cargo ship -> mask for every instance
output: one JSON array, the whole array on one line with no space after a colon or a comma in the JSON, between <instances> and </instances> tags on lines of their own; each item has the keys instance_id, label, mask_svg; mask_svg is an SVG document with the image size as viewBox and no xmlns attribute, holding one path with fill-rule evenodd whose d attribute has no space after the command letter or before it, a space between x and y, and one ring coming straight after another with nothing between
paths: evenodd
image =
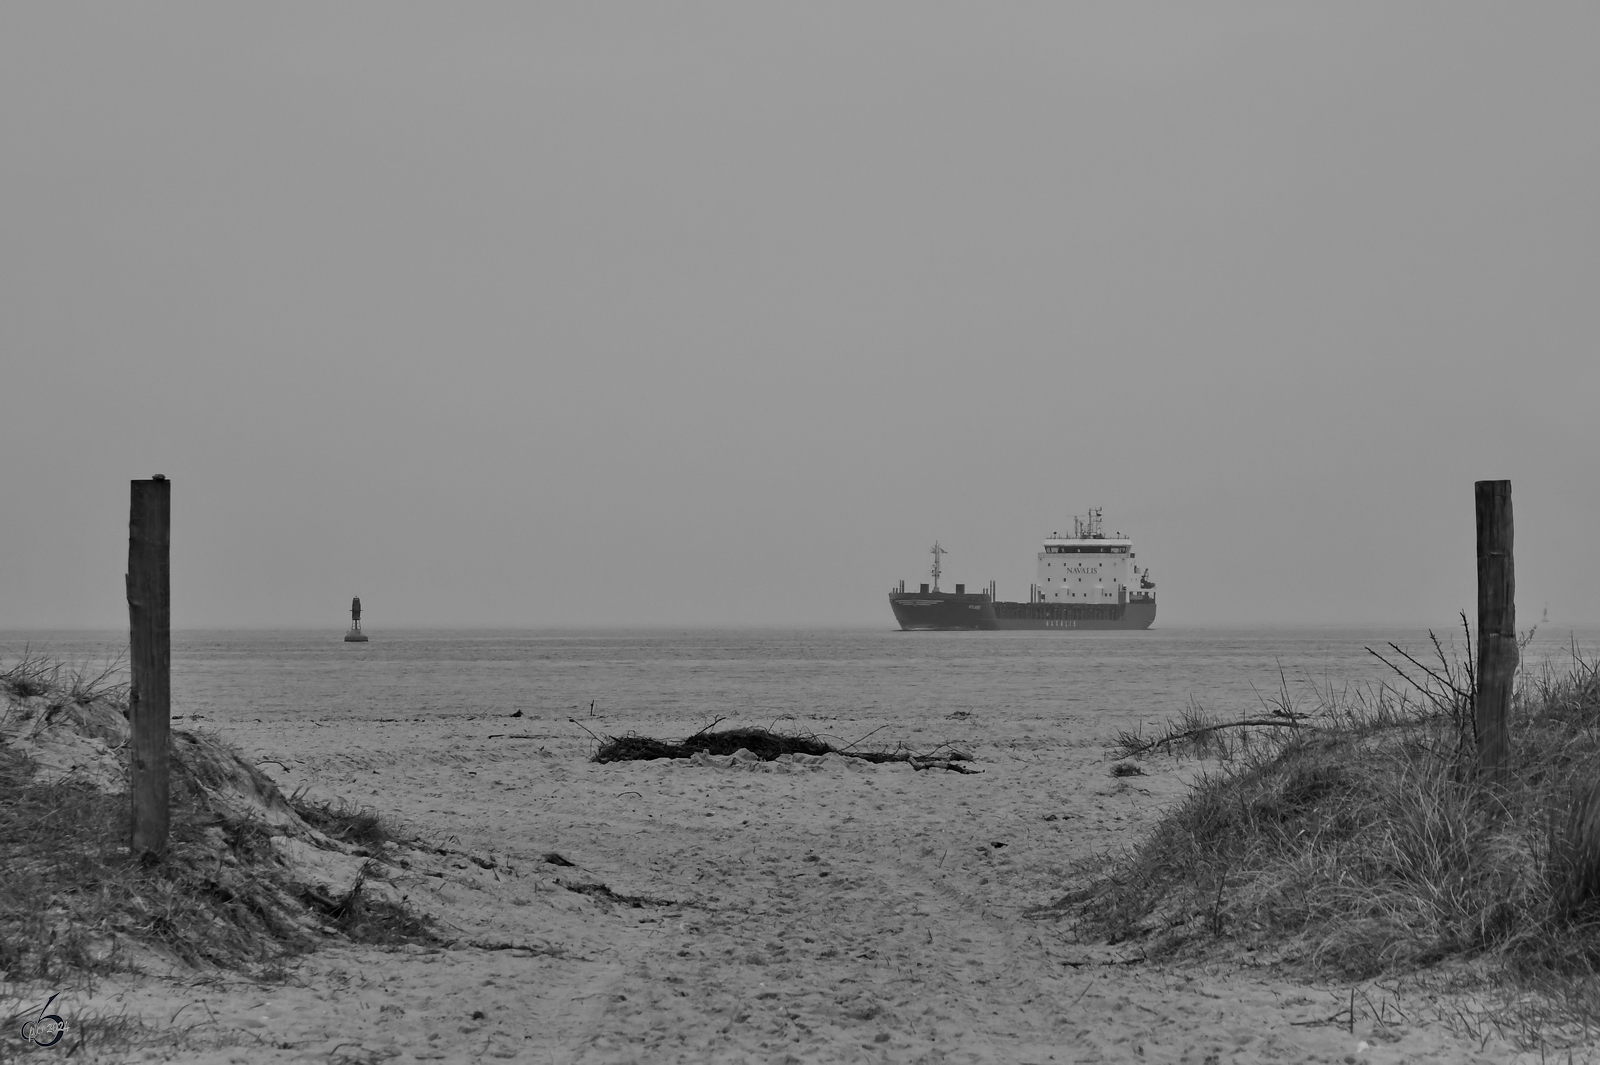
<instances>
[{"instance_id":1,"label":"cargo ship","mask_svg":"<svg viewBox=\"0 0 1600 1065\"><path fill-rule=\"evenodd\" d=\"M954 593L941 591L942 558L947 552L935 542L930 583L923 583L918 591L908 592L903 581L889 592L890 605L902 630L1078 630L1149 629L1156 617L1155 585L1148 569L1137 566L1132 541L1118 533L1108 537L1102 533L1102 515L1098 507L1083 518L1075 517L1071 536L1053 533L1045 539L1037 556L1037 578L1026 602L998 602L993 581L986 590L968 593L964 584L956 584Z\"/></svg>"}]
</instances>

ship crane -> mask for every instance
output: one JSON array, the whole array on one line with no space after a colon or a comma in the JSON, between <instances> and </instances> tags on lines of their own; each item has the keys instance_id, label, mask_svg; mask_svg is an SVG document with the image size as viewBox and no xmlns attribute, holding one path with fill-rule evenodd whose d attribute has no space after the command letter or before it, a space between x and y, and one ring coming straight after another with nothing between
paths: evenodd
<instances>
[{"instance_id":1,"label":"ship crane","mask_svg":"<svg viewBox=\"0 0 1600 1065\"><path fill-rule=\"evenodd\" d=\"M934 559L931 572L932 578L932 591L939 592L939 579L941 575L941 556L948 553L937 541L931 549Z\"/></svg>"}]
</instances>

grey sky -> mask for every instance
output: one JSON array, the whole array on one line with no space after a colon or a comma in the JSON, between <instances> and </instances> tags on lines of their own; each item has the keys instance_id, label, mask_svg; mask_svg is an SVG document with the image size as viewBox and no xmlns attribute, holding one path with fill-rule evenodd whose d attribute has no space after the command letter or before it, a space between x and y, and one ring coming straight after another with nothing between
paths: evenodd
<instances>
[{"instance_id":1,"label":"grey sky","mask_svg":"<svg viewBox=\"0 0 1600 1065\"><path fill-rule=\"evenodd\" d=\"M122 625L128 478L173 478L175 625L339 624L351 595L362 595L369 624L893 623L884 596L892 580L919 580L935 536L949 549L948 576L1025 597L1039 537L1097 504L1155 571L1164 622L1448 622L1473 601L1472 480L1513 479L1521 621L1599 621L1600 287L1600 7L1591 4L767 5L35 4L0 8L0 627Z\"/></svg>"}]
</instances>

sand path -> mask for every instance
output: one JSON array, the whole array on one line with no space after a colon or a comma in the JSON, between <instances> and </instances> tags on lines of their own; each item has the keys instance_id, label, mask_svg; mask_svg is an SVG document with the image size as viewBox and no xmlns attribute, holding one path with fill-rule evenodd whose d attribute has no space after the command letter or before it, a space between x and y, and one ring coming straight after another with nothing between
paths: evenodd
<instances>
[{"instance_id":1,"label":"sand path","mask_svg":"<svg viewBox=\"0 0 1600 1065\"><path fill-rule=\"evenodd\" d=\"M1184 787L1185 767L1153 766L1149 776L1114 779L1100 743L1019 732L999 743L975 722L952 721L936 736L974 749L979 776L832 760L823 767L718 768L664 762L599 765L586 761L590 741L562 717L352 723L212 721L271 769L286 789L302 786L390 811L453 853L416 856L394 883L460 937L451 949L331 947L295 964L291 980L275 987L224 981L115 979L82 1004L189 1028L190 1048L152 1054L192 1061L865 1062L1505 1062L1517 1054L1493 1035L1484 1044L1433 1020L1438 1005L1363 985L1359 1021L1327 1022L1347 1006L1350 987L1290 985L1268 970L1124 964L1113 951L1076 946L1059 923L1024 915L1059 894L1071 860L1125 843ZM645 719L595 721L598 730L675 736L682 724ZM636 906L568 888L602 883L618 894L660 900ZM576 864L565 868L544 860L552 851Z\"/></svg>"}]
</instances>

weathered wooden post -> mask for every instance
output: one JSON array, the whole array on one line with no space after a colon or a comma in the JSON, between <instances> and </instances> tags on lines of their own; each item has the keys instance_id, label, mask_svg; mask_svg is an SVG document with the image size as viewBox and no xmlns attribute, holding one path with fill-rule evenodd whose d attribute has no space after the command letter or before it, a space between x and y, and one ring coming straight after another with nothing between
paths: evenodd
<instances>
[{"instance_id":1,"label":"weathered wooden post","mask_svg":"<svg viewBox=\"0 0 1600 1065\"><path fill-rule=\"evenodd\" d=\"M169 819L170 654L170 482L158 474L153 479L131 481L128 570L126 580L130 625L130 660L132 677L130 707L132 771L131 786L131 855L140 860L161 855L167 842Z\"/></svg>"},{"instance_id":2,"label":"weathered wooden post","mask_svg":"<svg viewBox=\"0 0 1600 1065\"><path fill-rule=\"evenodd\" d=\"M1510 769L1509 711L1519 655L1515 628L1513 534L1513 517L1510 481L1478 481L1475 485L1479 639L1475 715L1480 771L1493 782L1504 784Z\"/></svg>"}]
</instances>

